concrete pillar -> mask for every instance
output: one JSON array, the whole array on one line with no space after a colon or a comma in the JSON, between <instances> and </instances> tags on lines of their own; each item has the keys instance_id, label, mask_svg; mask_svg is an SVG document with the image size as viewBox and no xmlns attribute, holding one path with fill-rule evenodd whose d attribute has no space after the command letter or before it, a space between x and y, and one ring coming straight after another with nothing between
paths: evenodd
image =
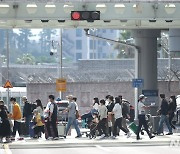
<instances>
[{"instance_id":1,"label":"concrete pillar","mask_svg":"<svg viewBox=\"0 0 180 154\"><path fill-rule=\"evenodd\" d=\"M135 39L135 43L137 47L138 45L139 50L140 51L136 52L136 66L138 67L136 71L136 78L141 78L144 80L144 84L142 88L138 88L137 91L136 95L140 95L139 94L144 92L144 93L148 98L146 102L147 105L150 105L152 103L156 103L155 107L157 110L157 106L159 106L158 100L158 96L157 92L158 88L157 79L157 37L160 37L160 30L153 30L147 29L149 30L144 29L140 29L138 30L134 30L133 29L132 34ZM151 113L151 114L155 114L154 108L153 110ZM137 96L134 98L136 98L135 102L137 102Z\"/></svg>"},{"instance_id":2,"label":"concrete pillar","mask_svg":"<svg viewBox=\"0 0 180 154\"><path fill-rule=\"evenodd\" d=\"M169 29L169 51L172 52L179 52L180 50L180 29Z\"/></svg>"}]
</instances>

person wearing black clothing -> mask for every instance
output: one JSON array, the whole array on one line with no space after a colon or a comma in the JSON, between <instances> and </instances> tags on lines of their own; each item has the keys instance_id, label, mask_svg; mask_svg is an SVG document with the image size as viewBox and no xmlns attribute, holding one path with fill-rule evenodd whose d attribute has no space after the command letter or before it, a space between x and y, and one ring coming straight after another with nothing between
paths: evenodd
<instances>
[{"instance_id":1,"label":"person wearing black clothing","mask_svg":"<svg viewBox=\"0 0 180 154\"><path fill-rule=\"evenodd\" d=\"M8 119L8 115L6 107L5 108L4 103L1 99L0 101L0 143L1 143L3 138L6 137L6 142L10 142L10 138L11 132L10 124Z\"/></svg>"},{"instance_id":2,"label":"person wearing black clothing","mask_svg":"<svg viewBox=\"0 0 180 154\"><path fill-rule=\"evenodd\" d=\"M55 99L54 95L49 95L49 102L50 100L49 109L49 115L47 120L47 124L46 125L49 136L49 137L53 137L53 139L57 140L58 139L58 135L57 124L56 125L57 119L57 104L55 103ZM50 128L51 126L54 134L54 137L51 130Z\"/></svg>"},{"instance_id":3,"label":"person wearing black clothing","mask_svg":"<svg viewBox=\"0 0 180 154\"><path fill-rule=\"evenodd\" d=\"M162 99L160 108L159 112L161 115L158 129L157 134L158 134L162 133L159 131L162 130L163 124L165 122L168 128L169 132L169 133L165 135L172 135L173 133L172 134L172 129L169 123L168 114L169 107L168 104L167 100L165 98L165 94L160 94L161 99Z\"/></svg>"},{"instance_id":4,"label":"person wearing black clothing","mask_svg":"<svg viewBox=\"0 0 180 154\"><path fill-rule=\"evenodd\" d=\"M108 115L108 121L109 135L110 137L112 135L112 131L113 129L112 128L114 124L115 118L114 120L114 115L112 115L112 111L114 107L115 103L114 105L114 100L113 96L109 96L109 104L107 105Z\"/></svg>"},{"instance_id":5,"label":"person wearing black clothing","mask_svg":"<svg viewBox=\"0 0 180 154\"><path fill-rule=\"evenodd\" d=\"M26 127L26 132L27 130L26 135L27 136L29 136L30 124L30 122L32 118L32 107L30 103L28 101L26 96L23 96L22 99L23 104L24 102L23 113L23 117L25 121Z\"/></svg>"},{"instance_id":6,"label":"person wearing black clothing","mask_svg":"<svg viewBox=\"0 0 180 154\"><path fill-rule=\"evenodd\" d=\"M177 128L173 125L172 121L174 117L174 112L175 112L177 107L176 98L175 96L171 96L170 98L169 107L169 122L172 128L175 129Z\"/></svg>"}]
</instances>

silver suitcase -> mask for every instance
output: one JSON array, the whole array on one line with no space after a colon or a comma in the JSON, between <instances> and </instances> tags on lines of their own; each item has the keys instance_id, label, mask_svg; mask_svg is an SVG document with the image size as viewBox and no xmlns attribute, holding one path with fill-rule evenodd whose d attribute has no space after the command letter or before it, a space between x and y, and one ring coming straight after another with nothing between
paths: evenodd
<instances>
[{"instance_id":1,"label":"silver suitcase","mask_svg":"<svg viewBox=\"0 0 180 154\"><path fill-rule=\"evenodd\" d=\"M58 132L59 137L63 137L66 138L66 123L62 122L60 122L60 124L59 122L57 126Z\"/></svg>"}]
</instances>

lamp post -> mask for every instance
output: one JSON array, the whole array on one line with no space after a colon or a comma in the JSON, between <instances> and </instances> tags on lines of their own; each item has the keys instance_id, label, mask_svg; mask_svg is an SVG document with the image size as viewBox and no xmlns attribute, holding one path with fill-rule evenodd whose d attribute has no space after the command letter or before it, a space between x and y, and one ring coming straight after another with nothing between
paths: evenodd
<instances>
[{"instance_id":1,"label":"lamp post","mask_svg":"<svg viewBox=\"0 0 180 154\"><path fill-rule=\"evenodd\" d=\"M6 54L7 60L7 80L9 80L9 32L7 28L6 33L6 51L7 49L6 53L7 55ZM10 104L9 102L10 98L9 100L10 96L10 92L8 87L7 90L7 103L9 110L10 108Z\"/></svg>"}]
</instances>

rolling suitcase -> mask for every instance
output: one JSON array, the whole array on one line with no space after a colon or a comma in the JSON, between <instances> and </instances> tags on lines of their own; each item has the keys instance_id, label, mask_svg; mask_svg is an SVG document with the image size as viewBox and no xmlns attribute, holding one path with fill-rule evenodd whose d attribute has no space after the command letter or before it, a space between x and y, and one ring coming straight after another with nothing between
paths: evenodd
<instances>
[{"instance_id":1,"label":"rolling suitcase","mask_svg":"<svg viewBox=\"0 0 180 154\"><path fill-rule=\"evenodd\" d=\"M63 137L66 138L66 123L60 122L60 124L59 122L57 126L58 132L59 137Z\"/></svg>"},{"instance_id":2,"label":"rolling suitcase","mask_svg":"<svg viewBox=\"0 0 180 154\"><path fill-rule=\"evenodd\" d=\"M129 124L128 128L134 132L136 134L137 134L137 130L138 126L133 122Z\"/></svg>"},{"instance_id":3,"label":"rolling suitcase","mask_svg":"<svg viewBox=\"0 0 180 154\"><path fill-rule=\"evenodd\" d=\"M157 134L158 128L159 126L160 116L152 116L150 121L152 126L152 133ZM163 134L163 126L161 130L160 129L160 134Z\"/></svg>"}]
</instances>

